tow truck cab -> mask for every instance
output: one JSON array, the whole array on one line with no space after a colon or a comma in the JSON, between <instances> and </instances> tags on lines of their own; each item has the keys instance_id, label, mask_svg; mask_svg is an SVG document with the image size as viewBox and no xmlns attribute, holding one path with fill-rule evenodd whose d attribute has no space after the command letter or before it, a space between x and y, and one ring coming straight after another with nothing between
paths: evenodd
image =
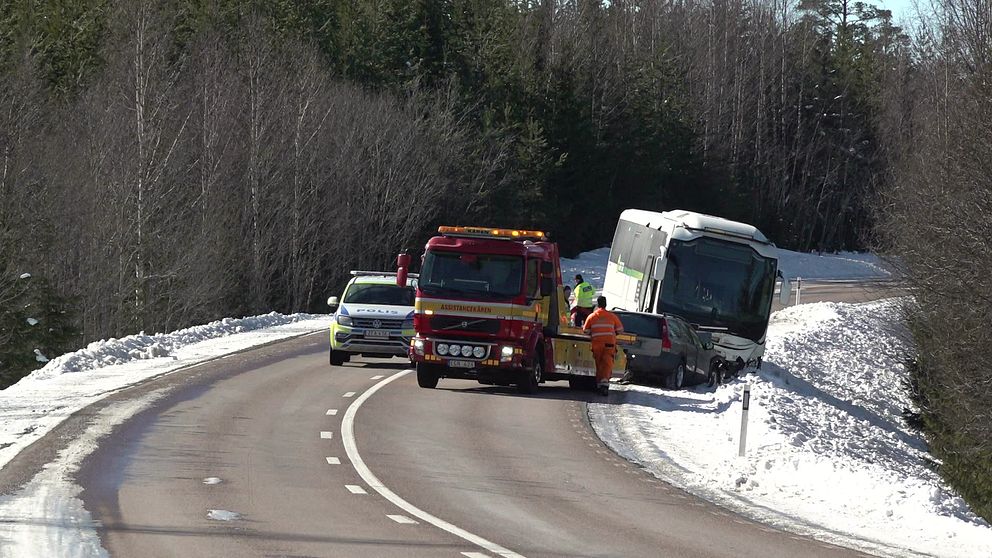
<instances>
[{"instance_id":1,"label":"tow truck cab","mask_svg":"<svg viewBox=\"0 0 992 558\"><path fill-rule=\"evenodd\" d=\"M501 385L516 384L522 392L531 392L546 380L567 379L588 388L596 372L587 335L571 325L565 300L557 245L549 241L545 232L471 227L439 227L439 234L427 242L417 289L414 318L415 335L410 344L410 357L417 367L418 383L423 387L434 388L440 378L475 379L482 383ZM619 365L625 364L621 351Z\"/></svg>"}]
</instances>

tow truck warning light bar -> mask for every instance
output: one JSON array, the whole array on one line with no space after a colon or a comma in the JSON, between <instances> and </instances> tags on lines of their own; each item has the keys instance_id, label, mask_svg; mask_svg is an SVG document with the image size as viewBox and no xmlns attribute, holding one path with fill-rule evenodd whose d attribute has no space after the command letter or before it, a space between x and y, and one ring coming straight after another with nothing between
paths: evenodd
<instances>
[{"instance_id":1,"label":"tow truck warning light bar","mask_svg":"<svg viewBox=\"0 0 992 558\"><path fill-rule=\"evenodd\" d=\"M520 239L547 240L547 233L541 231L475 227L447 226L439 226L438 231L441 235L451 236L481 238L510 239Z\"/></svg>"}]
</instances>

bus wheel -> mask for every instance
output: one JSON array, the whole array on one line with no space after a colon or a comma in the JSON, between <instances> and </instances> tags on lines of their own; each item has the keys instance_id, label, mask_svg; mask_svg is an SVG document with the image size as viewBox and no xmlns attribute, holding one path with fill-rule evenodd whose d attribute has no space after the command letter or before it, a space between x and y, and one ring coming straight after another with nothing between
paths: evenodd
<instances>
[{"instance_id":1,"label":"bus wheel","mask_svg":"<svg viewBox=\"0 0 992 558\"><path fill-rule=\"evenodd\" d=\"M419 387L427 389L434 389L438 385L439 379L439 375L434 367L426 363L418 362L416 367L417 379Z\"/></svg>"},{"instance_id":2,"label":"bus wheel","mask_svg":"<svg viewBox=\"0 0 992 558\"><path fill-rule=\"evenodd\" d=\"M543 369L540 356L534 360L533 370L525 371L522 379L517 385L519 393L531 394L536 392L542 379Z\"/></svg>"}]
</instances>

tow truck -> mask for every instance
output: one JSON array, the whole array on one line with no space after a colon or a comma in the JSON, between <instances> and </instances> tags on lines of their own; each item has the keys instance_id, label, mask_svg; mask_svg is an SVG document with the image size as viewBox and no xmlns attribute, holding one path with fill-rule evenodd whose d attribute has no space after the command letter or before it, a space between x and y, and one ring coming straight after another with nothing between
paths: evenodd
<instances>
[{"instance_id":1,"label":"tow truck","mask_svg":"<svg viewBox=\"0 0 992 558\"><path fill-rule=\"evenodd\" d=\"M483 384L508 386L514 384L522 393L533 393L544 381L567 380L572 389L595 390L595 366L589 337L571 323L564 291L558 247L544 231L462 226L442 226L426 245L416 293L414 316L414 336L411 340L409 354L416 368L418 383L421 388L435 388L441 378L473 379ZM623 351L618 350L613 370L624 370L627 362ZM635 336L624 335L617 337L620 344L632 343ZM409 264L409 256L399 262L402 275Z\"/></svg>"}]
</instances>

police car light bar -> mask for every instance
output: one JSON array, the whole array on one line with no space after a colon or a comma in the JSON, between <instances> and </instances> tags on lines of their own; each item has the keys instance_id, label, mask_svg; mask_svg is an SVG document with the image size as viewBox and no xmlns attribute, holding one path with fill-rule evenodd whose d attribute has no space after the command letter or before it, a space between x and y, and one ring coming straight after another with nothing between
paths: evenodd
<instances>
[{"instance_id":1,"label":"police car light bar","mask_svg":"<svg viewBox=\"0 0 992 558\"><path fill-rule=\"evenodd\" d=\"M547 240L548 236L545 232L541 231L510 229L475 227L447 226L441 226L437 229L439 233L446 236L501 239L520 240L530 239L531 240Z\"/></svg>"},{"instance_id":2,"label":"police car light bar","mask_svg":"<svg viewBox=\"0 0 992 558\"><path fill-rule=\"evenodd\" d=\"M350 273L351 275L356 277L363 276L369 276L392 277L396 276L398 272L380 271L367 271L351 270ZM407 278L418 278L420 274L413 273L409 273Z\"/></svg>"}]
</instances>

